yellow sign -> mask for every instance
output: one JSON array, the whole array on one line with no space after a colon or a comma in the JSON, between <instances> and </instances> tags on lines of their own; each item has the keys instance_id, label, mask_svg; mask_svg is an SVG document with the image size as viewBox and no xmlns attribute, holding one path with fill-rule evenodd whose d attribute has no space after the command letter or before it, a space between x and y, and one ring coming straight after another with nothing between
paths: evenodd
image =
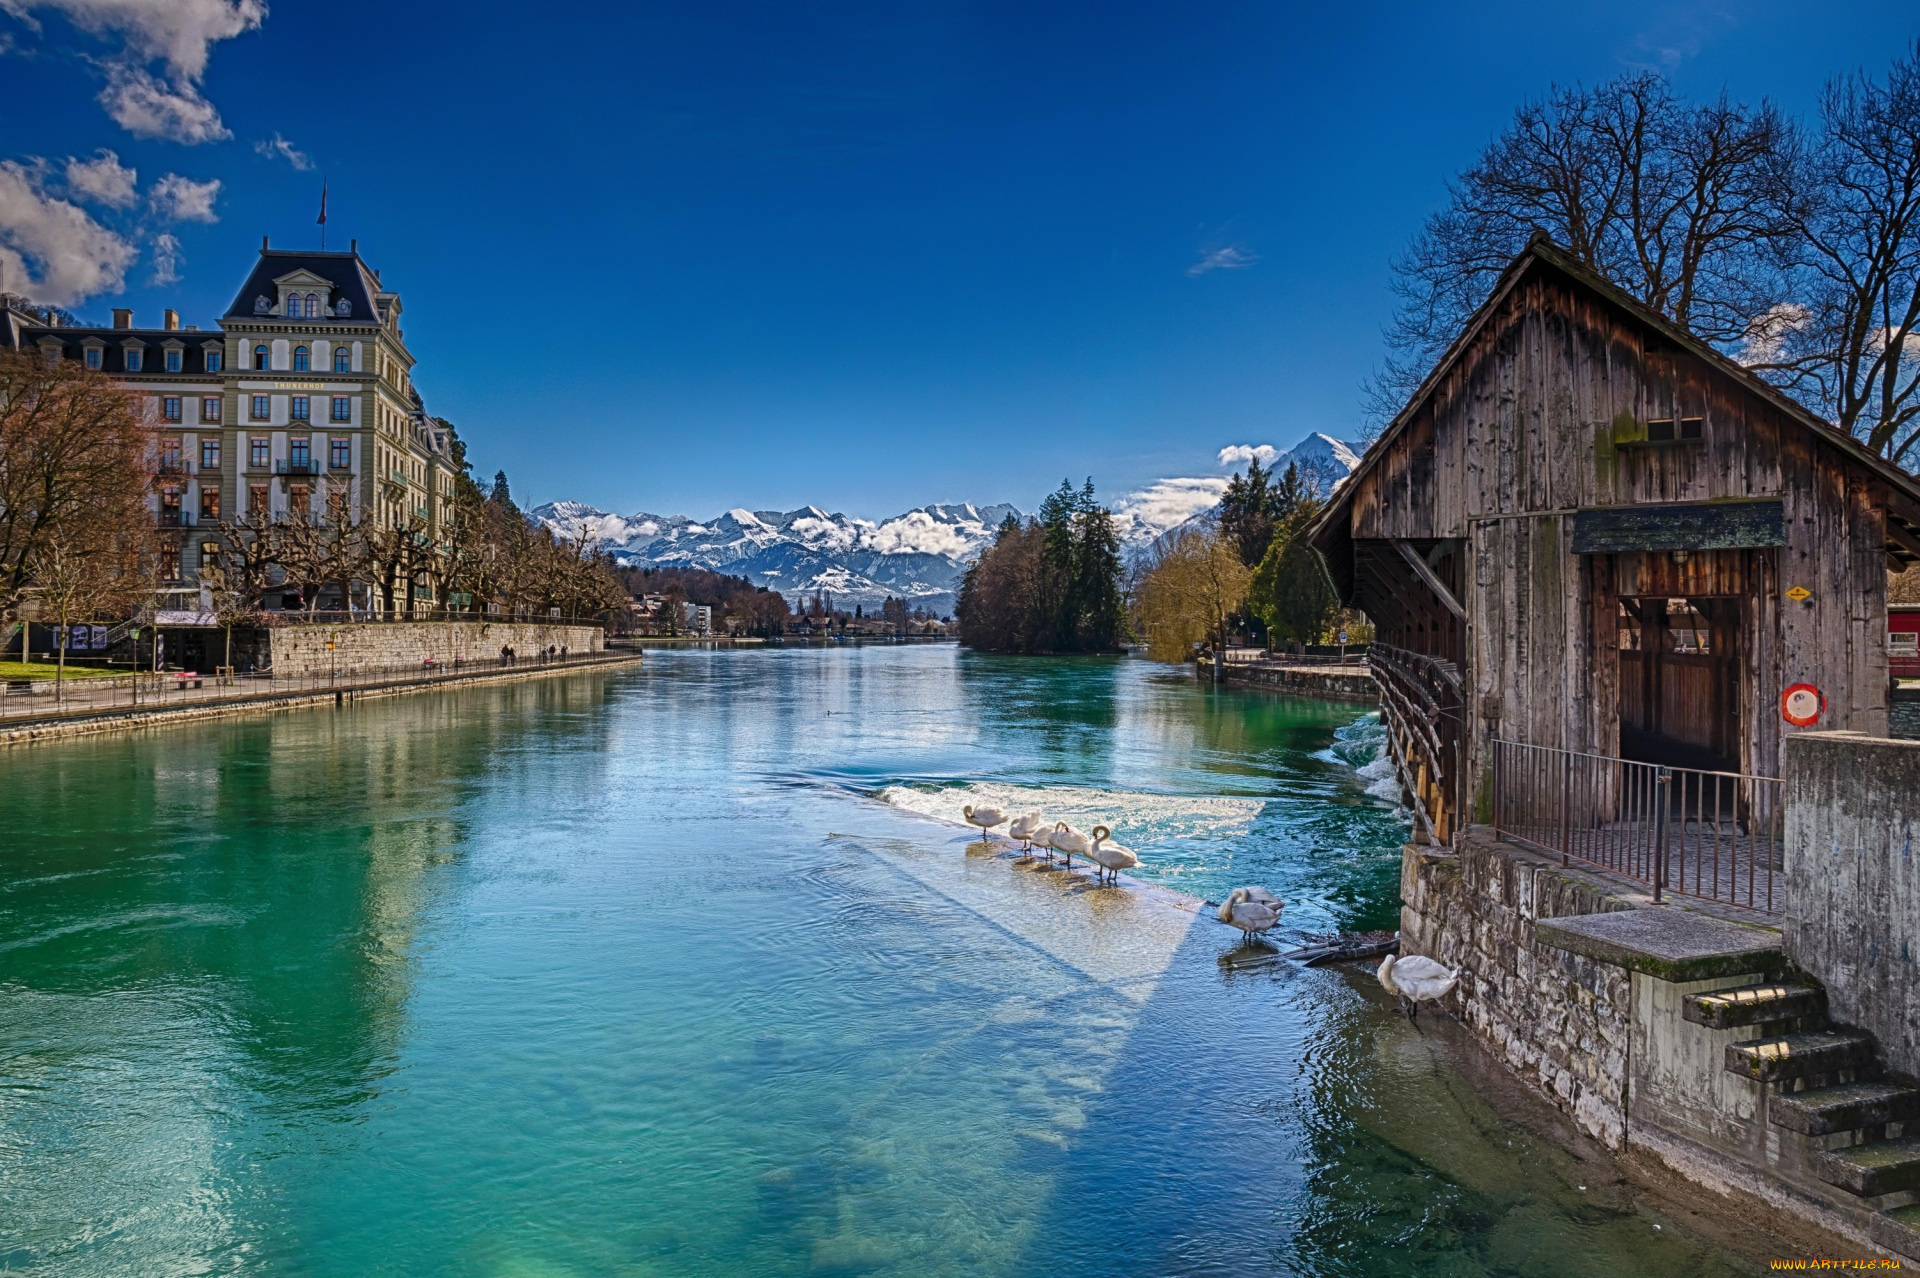
<instances>
[{"instance_id":1,"label":"yellow sign","mask_svg":"<svg viewBox=\"0 0 1920 1278\"><path fill-rule=\"evenodd\" d=\"M1803 586L1795 586L1786 591L1786 596L1796 602L1803 603L1812 597L1812 592Z\"/></svg>"}]
</instances>

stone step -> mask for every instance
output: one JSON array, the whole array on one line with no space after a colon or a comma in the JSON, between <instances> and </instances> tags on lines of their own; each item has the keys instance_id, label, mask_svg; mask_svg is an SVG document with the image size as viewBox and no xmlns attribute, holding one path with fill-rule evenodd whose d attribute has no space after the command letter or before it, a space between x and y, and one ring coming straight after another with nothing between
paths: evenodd
<instances>
[{"instance_id":1,"label":"stone step","mask_svg":"<svg viewBox=\"0 0 1920 1278\"><path fill-rule=\"evenodd\" d=\"M1772 1124L1809 1135L1821 1135L1895 1122L1908 1122L1920 1116L1920 1090L1882 1082L1854 1082L1794 1093L1775 1094L1768 1101L1768 1114Z\"/></svg>"},{"instance_id":2,"label":"stone step","mask_svg":"<svg viewBox=\"0 0 1920 1278\"><path fill-rule=\"evenodd\" d=\"M1868 1235L1874 1242L1910 1259L1920 1258L1920 1203L1878 1213L1868 1219Z\"/></svg>"},{"instance_id":3,"label":"stone step","mask_svg":"<svg viewBox=\"0 0 1920 1278\"><path fill-rule=\"evenodd\" d=\"M1872 1142L1815 1154L1812 1167L1821 1179L1865 1198L1920 1187L1920 1139L1905 1138Z\"/></svg>"},{"instance_id":4,"label":"stone step","mask_svg":"<svg viewBox=\"0 0 1920 1278\"><path fill-rule=\"evenodd\" d=\"M1875 1044L1870 1036L1846 1031L1824 1031L1726 1044L1724 1064L1728 1072L1761 1081L1804 1078L1868 1066L1875 1061Z\"/></svg>"},{"instance_id":5,"label":"stone step","mask_svg":"<svg viewBox=\"0 0 1920 1278\"><path fill-rule=\"evenodd\" d=\"M1824 1013L1824 994L1819 988L1780 983L1769 983L1727 990L1687 995L1683 998L1682 1015L1685 1020L1716 1029L1742 1027L1818 1015Z\"/></svg>"}]
</instances>

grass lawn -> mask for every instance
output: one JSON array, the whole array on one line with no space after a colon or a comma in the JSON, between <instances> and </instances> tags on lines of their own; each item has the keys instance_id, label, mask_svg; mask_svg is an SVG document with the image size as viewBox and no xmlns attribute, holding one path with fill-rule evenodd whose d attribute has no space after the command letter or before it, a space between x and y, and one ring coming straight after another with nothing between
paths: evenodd
<instances>
[{"instance_id":1,"label":"grass lawn","mask_svg":"<svg viewBox=\"0 0 1920 1278\"><path fill-rule=\"evenodd\" d=\"M36 661L29 663L14 661L0 661L0 679L12 680L21 679L54 679L57 669L55 661ZM65 667L65 679L94 677L128 673L94 667L83 667L70 664Z\"/></svg>"}]
</instances>

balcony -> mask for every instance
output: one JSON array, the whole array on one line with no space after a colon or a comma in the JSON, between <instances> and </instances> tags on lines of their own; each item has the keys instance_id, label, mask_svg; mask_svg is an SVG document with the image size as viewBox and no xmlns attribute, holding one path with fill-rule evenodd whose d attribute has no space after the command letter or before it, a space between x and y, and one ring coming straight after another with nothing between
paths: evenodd
<instances>
[{"instance_id":1,"label":"balcony","mask_svg":"<svg viewBox=\"0 0 1920 1278\"><path fill-rule=\"evenodd\" d=\"M162 459L156 467L155 473L157 477L167 478L172 477L184 477L189 473L184 463L178 457L170 460Z\"/></svg>"},{"instance_id":2,"label":"balcony","mask_svg":"<svg viewBox=\"0 0 1920 1278\"><path fill-rule=\"evenodd\" d=\"M274 473L279 475L294 476L315 476L320 474L322 469L316 462L309 460L303 461L281 460L274 463Z\"/></svg>"},{"instance_id":3,"label":"balcony","mask_svg":"<svg viewBox=\"0 0 1920 1278\"><path fill-rule=\"evenodd\" d=\"M403 488L407 487L410 482L406 474L397 470L390 470L387 478L389 482Z\"/></svg>"},{"instance_id":4,"label":"balcony","mask_svg":"<svg viewBox=\"0 0 1920 1278\"><path fill-rule=\"evenodd\" d=\"M158 515L158 525L163 528L191 528L196 526L196 520L192 512L179 510L162 510Z\"/></svg>"}]
</instances>

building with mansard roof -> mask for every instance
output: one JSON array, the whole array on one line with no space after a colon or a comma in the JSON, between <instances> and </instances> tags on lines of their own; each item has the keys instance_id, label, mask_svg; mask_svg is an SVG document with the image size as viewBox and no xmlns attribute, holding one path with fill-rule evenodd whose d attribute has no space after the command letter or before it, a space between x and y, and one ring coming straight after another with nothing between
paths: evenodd
<instances>
[{"instance_id":1,"label":"building with mansard roof","mask_svg":"<svg viewBox=\"0 0 1920 1278\"><path fill-rule=\"evenodd\" d=\"M417 525L436 542L451 514L456 468L446 431L432 425L414 384L414 362L400 325L401 300L351 246L347 252L274 250L264 238L257 260L214 330L182 325L176 310L166 310L159 328L137 327L132 310L114 309L109 327L73 326L17 297L0 298L0 345L79 362L108 374L135 397L152 436L157 478L152 507L163 534L163 575L176 588L195 585L199 565L228 529L251 521L343 517L378 529ZM321 599L321 607L365 606L362 599ZM281 603L293 608L307 602L287 596Z\"/></svg>"}]
</instances>

